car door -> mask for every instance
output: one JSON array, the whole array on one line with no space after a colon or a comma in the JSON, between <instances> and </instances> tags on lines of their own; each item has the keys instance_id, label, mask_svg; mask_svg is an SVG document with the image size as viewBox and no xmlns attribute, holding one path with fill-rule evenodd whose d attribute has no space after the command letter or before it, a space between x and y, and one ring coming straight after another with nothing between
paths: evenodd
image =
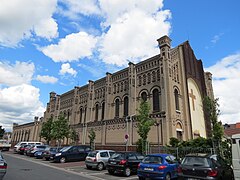
<instances>
[{"instance_id":1,"label":"car door","mask_svg":"<svg viewBox=\"0 0 240 180\"><path fill-rule=\"evenodd\" d=\"M104 151L99 153L100 157L100 161L103 162L104 162L105 165L109 158L109 155L107 151Z\"/></svg>"},{"instance_id":2,"label":"car door","mask_svg":"<svg viewBox=\"0 0 240 180\"><path fill-rule=\"evenodd\" d=\"M84 146L79 146L78 149L78 160L85 160L86 154Z\"/></svg>"},{"instance_id":3,"label":"car door","mask_svg":"<svg viewBox=\"0 0 240 180\"><path fill-rule=\"evenodd\" d=\"M76 147L72 147L65 152L65 155L68 161L69 159L71 161L76 159L76 155L77 151Z\"/></svg>"}]
</instances>

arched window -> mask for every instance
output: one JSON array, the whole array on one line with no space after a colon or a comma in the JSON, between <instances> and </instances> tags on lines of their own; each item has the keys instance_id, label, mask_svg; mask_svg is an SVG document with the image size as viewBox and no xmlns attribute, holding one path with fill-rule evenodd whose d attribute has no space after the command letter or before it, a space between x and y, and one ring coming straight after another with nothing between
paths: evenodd
<instances>
[{"instance_id":1,"label":"arched window","mask_svg":"<svg viewBox=\"0 0 240 180\"><path fill-rule=\"evenodd\" d=\"M99 106L100 105L96 104L95 109L95 121L98 121L98 114Z\"/></svg>"},{"instance_id":2,"label":"arched window","mask_svg":"<svg viewBox=\"0 0 240 180\"><path fill-rule=\"evenodd\" d=\"M159 90L158 89L154 89L153 92L153 111L155 112L159 112L160 111L159 98Z\"/></svg>"},{"instance_id":3,"label":"arched window","mask_svg":"<svg viewBox=\"0 0 240 180\"><path fill-rule=\"evenodd\" d=\"M119 99L116 99L115 102L115 117L119 117L119 108L120 104Z\"/></svg>"},{"instance_id":4,"label":"arched window","mask_svg":"<svg viewBox=\"0 0 240 180\"><path fill-rule=\"evenodd\" d=\"M102 109L101 120L105 119L104 118L105 106L105 102L103 102L102 105Z\"/></svg>"},{"instance_id":5,"label":"arched window","mask_svg":"<svg viewBox=\"0 0 240 180\"><path fill-rule=\"evenodd\" d=\"M176 110L180 110L179 105L179 94L177 89L175 89L174 92L175 102L175 106Z\"/></svg>"},{"instance_id":6,"label":"arched window","mask_svg":"<svg viewBox=\"0 0 240 180\"><path fill-rule=\"evenodd\" d=\"M182 125L178 122L176 125L176 129L177 139L182 140L183 138L183 134Z\"/></svg>"},{"instance_id":7,"label":"arched window","mask_svg":"<svg viewBox=\"0 0 240 180\"><path fill-rule=\"evenodd\" d=\"M124 98L124 115L125 117L128 116L129 102L129 100L127 96Z\"/></svg>"},{"instance_id":8,"label":"arched window","mask_svg":"<svg viewBox=\"0 0 240 180\"><path fill-rule=\"evenodd\" d=\"M143 101L147 101L147 93L146 92L142 92L141 95L141 97Z\"/></svg>"},{"instance_id":9,"label":"arched window","mask_svg":"<svg viewBox=\"0 0 240 180\"><path fill-rule=\"evenodd\" d=\"M80 118L79 122L82 123L82 119L83 109L81 107L80 112Z\"/></svg>"}]
</instances>

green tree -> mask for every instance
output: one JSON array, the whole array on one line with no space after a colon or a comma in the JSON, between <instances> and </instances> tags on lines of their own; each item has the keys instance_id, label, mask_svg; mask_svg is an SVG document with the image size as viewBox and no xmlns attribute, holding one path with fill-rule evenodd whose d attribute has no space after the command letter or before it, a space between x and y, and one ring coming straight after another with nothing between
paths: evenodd
<instances>
[{"instance_id":1,"label":"green tree","mask_svg":"<svg viewBox=\"0 0 240 180\"><path fill-rule=\"evenodd\" d=\"M0 139L2 139L4 135L5 131L4 127L3 129L2 126L0 126Z\"/></svg>"},{"instance_id":2,"label":"green tree","mask_svg":"<svg viewBox=\"0 0 240 180\"><path fill-rule=\"evenodd\" d=\"M94 150L94 143L96 136L96 134L94 130L93 129L92 127L89 132L88 137L90 141L91 150Z\"/></svg>"},{"instance_id":3,"label":"green tree","mask_svg":"<svg viewBox=\"0 0 240 180\"><path fill-rule=\"evenodd\" d=\"M70 132L70 136L69 134L70 140L71 138L74 143L75 144L77 144L78 139L78 135L75 129L71 129Z\"/></svg>"},{"instance_id":4,"label":"green tree","mask_svg":"<svg viewBox=\"0 0 240 180\"><path fill-rule=\"evenodd\" d=\"M175 138L176 137L171 137L169 143L171 147L178 147L180 143L179 139Z\"/></svg>"},{"instance_id":5,"label":"green tree","mask_svg":"<svg viewBox=\"0 0 240 180\"><path fill-rule=\"evenodd\" d=\"M47 144L49 144L53 137L52 136L53 123L53 119L52 117L50 118L45 122L43 122L42 127L40 134L40 137L44 138L47 142Z\"/></svg>"},{"instance_id":6,"label":"green tree","mask_svg":"<svg viewBox=\"0 0 240 180\"><path fill-rule=\"evenodd\" d=\"M218 117L220 113L218 101L219 100L218 98L214 100L213 100L207 96L204 99L203 103L204 109L211 122L212 128L212 136L213 146L217 151L218 155L221 151L221 149L220 149L223 136L224 132L223 128L222 123L218 121Z\"/></svg>"},{"instance_id":7,"label":"green tree","mask_svg":"<svg viewBox=\"0 0 240 180\"><path fill-rule=\"evenodd\" d=\"M68 123L67 119L63 116L61 116L63 115L59 116L57 120L53 122L52 135L53 139L56 139L58 143L58 146L62 144L61 143L64 138L68 138L69 136L70 129Z\"/></svg>"},{"instance_id":8,"label":"green tree","mask_svg":"<svg viewBox=\"0 0 240 180\"><path fill-rule=\"evenodd\" d=\"M145 101L141 101L141 103L139 109L137 110L139 114L137 116L138 125L138 129L137 131L139 135L141 140L139 141L142 147L141 149L142 149L141 153L146 154L146 144L148 136L149 130L150 132L151 127L154 123L154 120L150 118L150 105Z\"/></svg>"}]
</instances>

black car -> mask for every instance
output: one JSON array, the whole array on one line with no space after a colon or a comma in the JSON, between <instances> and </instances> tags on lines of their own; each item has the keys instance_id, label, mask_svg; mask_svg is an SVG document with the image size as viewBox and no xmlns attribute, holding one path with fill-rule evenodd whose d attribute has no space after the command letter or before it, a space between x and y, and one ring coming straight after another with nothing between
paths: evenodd
<instances>
[{"instance_id":1,"label":"black car","mask_svg":"<svg viewBox=\"0 0 240 180\"><path fill-rule=\"evenodd\" d=\"M139 153L135 152L116 152L108 159L107 169L109 173L109 174L120 173L124 174L126 176L130 176L132 172L133 173L136 173L137 171L138 165L144 158L144 156Z\"/></svg>"},{"instance_id":2,"label":"black car","mask_svg":"<svg viewBox=\"0 0 240 180\"><path fill-rule=\"evenodd\" d=\"M42 157L44 158L42 159L49 160L50 160L50 156L51 157L53 158L57 152L58 153L62 148L63 147L47 147L43 152Z\"/></svg>"},{"instance_id":3,"label":"black car","mask_svg":"<svg viewBox=\"0 0 240 180\"><path fill-rule=\"evenodd\" d=\"M179 179L197 179L212 180L216 180L220 179L225 180L229 180L234 179L233 176L233 171L230 165L228 165L224 159L216 155L202 154L190 154L185 156L178 169L178 175Z\"/></svg>"},{"instance_id":4,"label":"black car","mask_svg":"<svg viewBox=\"0 0 240 180\"><path fill-rule=\"evenodd\" d=\"M90 146L86 145L79 145L77 146L69 146L62 148L59 152L54 155L56 156L52 156L51 155L50 160L54 160L52 161L57 162L65 163L67 161L78 161L85 160L85 159L87 155L91 150Z\"/></svg>"}]
</instances>

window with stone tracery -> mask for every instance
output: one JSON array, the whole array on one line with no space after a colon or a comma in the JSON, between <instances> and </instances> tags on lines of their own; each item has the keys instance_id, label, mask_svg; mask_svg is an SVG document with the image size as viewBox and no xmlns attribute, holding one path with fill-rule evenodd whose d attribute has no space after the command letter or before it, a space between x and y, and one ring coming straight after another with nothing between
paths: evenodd
<instances>
[{"instance_id":1,"label":"window with stone tracery","mask_svg":"<svg viewBox=\"0 0 240 180\"><path fill-rule=\"evenodd\" d=\"M160 105L159 98L160 100L159 95L159 90L158 89L154 89L153 92L153 112L159 112L160 110Z\"/></svg>"},{"instance_id":2,"label":"window with stone tracery","mask_svg":"<svg viewBox=\"0 0 240 180\"><path fill-rule=\"evenodd\" d=\"M115 117L119 117L119 113L120 103L119 99L116 99L115 102Z\"/></svg>"},{"instance_id":3,"label":"window with stone tracery","mask_svg":"<svg viewBox=\"0 0 240 180\"><path fill-rule=\"evenodd\" d=\"M125 117L128 116L129 108L129 100L127 96L124 98L124 115Z\"/></svg>"},{"instance_id":4,"label":"window with stone tracery","mask_svg":"<svg viewBox=\"0 0 240 180\"><path fill-rule=\"evenodd\" d=\"M177 89L174 90L175 106L176 110L180 110L179 105L179 93Z\"/></svg>"}]
</instances>

